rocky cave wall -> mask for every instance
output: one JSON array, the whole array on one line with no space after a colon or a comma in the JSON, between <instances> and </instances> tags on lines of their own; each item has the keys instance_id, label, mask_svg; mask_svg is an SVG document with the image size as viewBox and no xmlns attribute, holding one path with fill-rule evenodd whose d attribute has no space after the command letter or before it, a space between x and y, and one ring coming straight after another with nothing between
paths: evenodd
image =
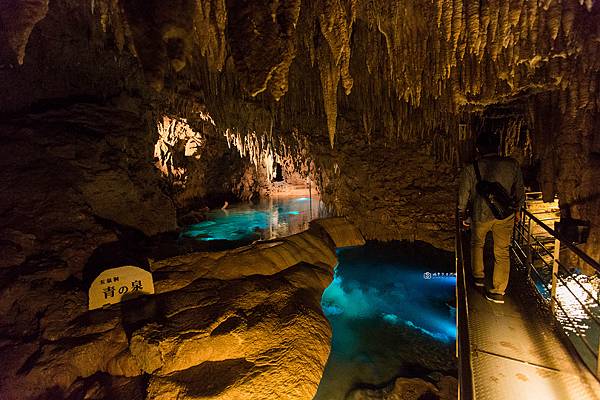
<instances>
[{"instance_id":1,"label":"rocky cave wall","mask_svg":"<svg viewBox=\"0 0 600 400\"><path fill-rule=\"evenodd\" d=\"M3 36L1 42L7 90L3 109L13 110L54 97L95 95L104 98L125 91L142 99L151 109L189 118L201 111L210 114L221 133L230 128L242 135L257 135L259 147L284 148L320 182L329 182L340 166L335 145L344 134L366 143L379 142L393 154L415 145L431 156L427 161L440 166L439 180L444 181L449 166L456 164L460 123L469 125L472 118L496 107L523 101L528 105L517 119L526 121L533 162L540 165L537 177L547 198L558 192L564 205L573 205L572 215L596 220L597 196L581 183L594 181L598 128L593 122L598 111L599 31L599 5L593 1L493 1L482 3L457 0L433 0L424 4L368 0L299 2L243 2L182 0L168 6L159 1L143 2L132 0L79 3L63 0L49 3L41 0L21 3L12 1L2 8ZM422 220L416 208L410 230L396 230L396 238L410 238L418 221L435 244L439 226ZM324 197L332 209L343 210L335 201L348 193ZM594 229L590 250L598 253L597 234ZM321 187L323 193L334 193L346 186ZM369 232L359 213L348 215ZM390 181L379 188L383 192L396 189ZM364 201L353 209L369 209L371 202ZM61 24L61 15L71 15L69 24ZM364 191L372 183L366 182L354 188ZM404 217L389 225L406 226ZM350 172L357 167L345 163ZM69 46L61 45L69 37Z\"/></svg>"},{"instance_id":2,"label":"rocky cave wall","mask_svg":"<svg viewBox=\"0 0 600 400\"><path fill-rule=\"evenodd\" d=\"M180 215L192 214L201 209L222 207L225 201L231 203L237 200L248 200L259 197L261 192L269 183L263 162L255 166L249 157L244 157L237 148L231 145L223 134L217 130L209 116L192 120L164 116L158 122L158 130L159 138L154 148L156 167L161 171L167 187L167 191Z\"/></svg>"},{"instance_id":3,"label":"rocky cave wall","mask_svg":"<svg viewBox=\"0 0 600 400\"><path fill-rule=\"evenodd\" d=\"M152 1L132 0L11 0L0 3L0 134L2 138L1 261L2 298L0 347L13 355L1 379L22 379L30 390L45 367L63 371L60 384L72 392L47 392L48 398L79 396L101 386L106 372L119 377L141 374L127 349L129 339L123 329L113 329L120 315L86 325L83 271L92 250L134 231L149 235L176 229L176 210L230 190L248 194L256 189L252 155L281 155L291 168L316 180L325 202L335 213L349 216L368 238L424 240L443 248L451 248L456 166L467 159L474 135L483 123L497 123L503 130L505 152L516 155L532 173L548 200L558 193L562 208L575 217L592 220L592 233L586 249L594 258L600 257L599 140L600 3L591 0L489 1L440 0L399 2L376 0L261 1L205 0ZM215 123L205 138L208 150L198 162L182 163L191 173L185 190L174 191L155 166L152 152L158 136L157 123L166 115L188 119L203 133L208 115ZM81 370L70 370L73 358L84 363L100 341L108 355L82 384ZM227 147L226 131L238 137L249 157L245 160ZM295 304L294 271L286 271L286 291ZM171 387L187 386L185 373ZM202 296L201 282L188 289ZM51 355L64 354L54 365ZM230 168L223 179L221 166Z\"/></svg>"},{"instance_id":4,"label":"rocky cave wall","mask_svg":"<svg viewBox=\"0 0 600 400\"><path fill-rule=\"evenodd\" d=\"M435 181L444 181L450 165L455 165L460 123L475 131L473 117L486 117L486 111L513 105L518 112L506 124L526 123L528 138L520 138L521 132L507 126L507 147L511 142L530 145L529 161L539 165L537 178L548 200L557 192L564 207L574 204L572 215L596 221L598 201L581 183L594 181L597 128L593 122L598 114L599 5L593 2L564 1L471 3L456 0L430 2L425 6L411 2L405 4L377 1L341 1L266 3L202 2L194 15L204 15L201 21L186 21L204 34L182 36L183 43L191 43L186 66L176 73L171 68L168 54L164 57L161 81L157 85L184 96L197 94L219 127L236 128L242 135L256 134L268 144L284 142L303 165L313 165L317 181L326 182L339 171L338 150L342 135L357 138L357 143L379 142L392 153L400 153L402 148L422 148L431 157L426 161L440 167ZM396 229L396 238L410 238L418 222L423 236L438 245L439 225L419 218L420 210L406 206L406 213L415 215L409 229ZM345 210L368 233L368 222L353 210L370 209L372 201L361 201L350 210L335 201L349 193L324 197L332 209ZM154 29L165 29L176 19L180 27L184 24L173 9L164 20L159 12L152 19ZM587 250L598 254L598 234L595 228ZM396 180L381 185L380 192L395 191ZM323 193L336 192L345 185L321 187ZM389 226L406 227L406 220L398 217ZM367 191L371 183L364 181L354 189ZM366 159L346 167L351 174ZM228 50L222 58L224 42ZM401 180L397 187L407 186Z\"/></svg>"}]
</instances>

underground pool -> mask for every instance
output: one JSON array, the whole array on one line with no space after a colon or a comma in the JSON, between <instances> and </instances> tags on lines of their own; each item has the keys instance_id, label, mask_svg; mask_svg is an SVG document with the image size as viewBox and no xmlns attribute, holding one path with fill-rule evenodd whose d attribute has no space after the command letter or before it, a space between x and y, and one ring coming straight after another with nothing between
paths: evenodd
<instances>
[{"instance_id":1,"label":"underground pool","mask_svg":"<svg viewBox=\"0 0 600 400\"><path fill-rule=\"evenodd\" d=\"M309 222L313 219L325 216L322 202L317 198L301 197L266 198L257 203L237 204L225 209L212 210L206 213L206 220L199 223L187 226L182 232L181 237L203 241L237 241L246 242L256 240L263 240L295 234L307 229Z\"/></svg>"},{"instance_id":2,"label":"underground pool","mask_svg":"<svg viewBox=\"0 0 600 400\"><path fill-rule=\"evenodd\" d=\"M372 241L361 247L339 249L337 253L339 261L333 281L323 294L321 303L323 311L331 325L333 333L331 352L315 400L343 399L354 388L383 385L398 377L425 377L433 372L456 376L454 345L456 336L455 319L455 280L452 254L423 243L393 242L378 242ZM318 200L304 197L263 200L259 204L235 205L226 210L214 210L207 213L207 220L187 227L181 236L206 242L219 241L232 241L241 242L286 236L307 229L309 221L324 215L322 204Z\"/></svg>"},{"instance_id":3,"label":"underground pool","mask_svg":"<svg viewBox=\"0 0 600 400\"><path fill-rule=\"evenodd\" d=\"M322 299L323 310L332 325L333 333L331 354L315 399L342 399L354 388L384 385L396 377L424 377L434 371L455 375L454 342L456 337L454 300L455 278L451 255L421 243L387 242L367 242L366 246L338 250L339 261L334 280L324 293Z\"/></svg>"}]
</instances>

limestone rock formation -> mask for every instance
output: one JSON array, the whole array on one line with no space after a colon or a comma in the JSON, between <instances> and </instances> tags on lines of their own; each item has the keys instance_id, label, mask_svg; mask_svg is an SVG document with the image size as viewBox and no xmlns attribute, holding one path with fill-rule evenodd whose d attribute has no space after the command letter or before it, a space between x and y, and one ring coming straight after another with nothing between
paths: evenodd
<instances>
[{"instance_id":1,"label":"limestone rock formation","mask_svg":"<svg viewBox=\"0 0 600 400\"><path fill-rule=\"evenodd\" d=\"M458 398L458 383L455 377L444 376L434 384L419 378L398 378L385 388L379 389L357 389L350 392L346 398L348 400L414 400L425 399L454 400Z\"/></svg>"},{"instance_id":2,"label":"limestone rock formation","mask_svg":"<svg viewBox=\"0 0 600 400\"><path fill-rule=\"evenodd\" d=\"M331 266L336 264L335 254L332 250L335 244L323 241L331 239L323 239L308 232L266 242L262 242L254 245L223 252L204 253L201 257L197 254L185 255L157 262L151 266L156 275L155 289L159 292L174 290L182 287L198 278L213 279L230 279L249 276L256 274L270 275L291 267L301 262L306 262L317 265L324 263ZM358 232L356 237L362 238Z\"/></svg>"},{"instance_id":3,"label":"limestone rock formation","mask_svg":"<svg viewBox=\"0 0 600 400\"><path fill-rule=\"evenodd\" d=\"M2 28L2 35L5 41L4 45L8 45L12 52L18 64L23 64L27 44L31 33L34 27L39 21L45 17L48 10L48 0L32 0L24 1L13 0L4 2L0 8L0 19Z\"/></svg>"},{"instance_id":4,"label":"limestone rock formation","mask_svg":"<svg viewBox=\"0 0 600 400\"><path fill-rule=\"evenodd\" d=\"M335 214L346 215L368 239L390 240L400 238L406 240L422 240L444 249L452 249L454 238L451 232L453 220L452 208L447 205L454 203L456 188L454 182L456 172L449 166L437 162L421 145L408 145L390 152L380 141L374 141L369 147L353 134L339 139L337 156L335 161L339 168L337 172L332 168L323 169L319 185L323 188L322 197L327 204L333 204Z\"/></svg>"},{"instance_id":5,"label":"limestone rock formation","mask_svg":"<svg viewBox=\"0 0 600 400\"><path fill-rule=\"evenodd\" d=\"M242 156L237 149L230 146L225 136L217 131L209 115L199 112L199 116L189 120L166 116L162 116L157 123L159 138L155 145L154 156L156 160L156 165L160 170L169 188L169 193L180 215L207 206L220 207L226 200L233 203L237 198L246 201L258 196L262 187L267 187L270 183L266 174L266 168L261 165L252 165L252 161Z\"/></svg>"},{"instance_id":6,"label":"limestone rock formation","mask_svg":"<svg viewBox=\"0 0 600 400\"><path fill-rule=\"evenodd\" d=\"M176 229L176 211L185 212L199 199L232 192L245 199L251 198L263 172L277 161L316 183L326 205L334 214L344 215L369 238L422 240L451 249L455 177L459 166L471 158L474 138L484 127L500 130L506 153L520 158L533 189L540 189L548 201L558 194L563 215L592 220L590 238L584 249L597 259L600 254L600 199L596 190L598 178L600 90L600 3L594 0L532 1L494 1L434 0L430 1L338 0L292 1L160 0L7 0L0 5L0 167L0 215L1 317L2 347L22 349L9 360L20 372L19 379L49 379L49 373L29 368L57 353L57 369L68 356L78 360L87 358L87 342L104 337L119 344L82 373L62 367L59 392L49 392L49 397L101 396L101 382L111 381L126 393L137 393L138 383L126 383L109 371L133 374L122 333L101 329L65 345L59 337L84 306L82 277L89 255L100 246L128 234L146 236ZM157 124L165 115L190 121L198 133L208 133L206 157L186 164L185 189L175 191L169 178L160 179L151 152L158 138ZM155 266L164 290L184 290L199 279L237 279L231 266L259 251L255 248L224 254L175 259ZM289 249L312 243L306 236L262 245L272 260L261 265L263 273L282 273L302 260L286 255ZM207 364L172 379L173 388L220 365ZM246 361L232 361L231 370L253 369ZM332 255L318 248L305 262ZM200 265L219 263L218 276ZM240 268L245 277L253 268Z\"/></svg>"},{"instance_id":7,"label":"limestone rock formation","mask_svg":"<svg viewBox=\"0 0 600 400\"><path fill-rule=\"evenodd\" d=\"M328 356L331 332L320 306L321 294L333 278L333 269L337 262L333 250L336 246L365 244L361 234L342 218L319 220L323 229L312 230L274 241L226 252L191 255L165 260L152 266L156 277L155 288L158 294L154 299L159 305L161 318L132 331L130 349L137 362L145 372L152 374L148 392L148 399L241 398L254 399L277 398L313 398ZM346 230L345 241L340 240L342 230Z\"/></svg>"},{"instance_id":8,"label":"limestone rock formation","mask_svg":"<svg viewBox=\"0 0 600 400\"><path fill-rule=\"evenodd\" d=\"M166 114L191 119L200 108L214 119L217 133L235 132L243 142L266 151L272 160L286 150L314 181L329 181L341 169L343 175L357 167L339 163L344 151L329 148L333 144L341 148L345 142L364 149L377 142L374 152L401 154L404 148L421 147L443 177L461 161L460 153L485 122L502 121L503 137L540 183L547 199L559 193L564 211L597 224L597 200L580 188L585 181L577 172L594 170L596 149L600 55L598 2L573 0L546 2L516 1L478 4L457 0L436 0L425 6L415 1L402 2L355 0L301 2L231 2L216 0L164 2L131 0L95 0L90 3L61 0L49 3L41 1L9 2L1 8L4 31L0 37L0 80L5 94L0 101L1 109L15 112L47 99L81 96L105 98L127 93L138 93L146 110L153 109L156 120ZM407 238L411 229L443 246L452 231L442 219L452 218L451 213L439 214L438 205L446 201L442 194L425 212L436 217L422 217L423 208L407 200L401 207L413 217L391 218L382 237ZM328 206L341 211L348 208L334 195L325 197ZM382 181L381 191L396 192L406 185ZM598 231L593 227L588 252L597 253ZM386 210L397 210L395 202L378 200ZM23 66L14 66L15 51L21 55ZM370 201L361 199L358 209L369 209ZM362 176L360 180L358 190L370 185ZM420 193L432 189L424 184ZM338 192L321 186L323 192Z\"/></svg>"},{"instance_id":9,"label":"limestone rock formation","mask_svg":"<svg viewBox=\"0 0 600 400\"><path fill-rule=\"evenodd\" d=\"M0 200L0 210L5 217L0 222L0 252L4 255L0 272L0 328L6 365L1 374L2 398L32 398L48 390L51 399L55 384L64 391L79 378L86 378L100 372L117 375L139 375L140 369L127 356L127 338L123 330L117 328L119 312L97 321L87 319L86 289L82 280L87 261L94 249L105 243L115 241L126 230L144 232L149 235L174 229L176 225L174 208L169 198L159 190L159 174L151 168L144 168L152 160L149 148L152 142L144 131L146 124L138 114L127 111L116 112L112 109L89 103L30 114L27 119L5 118L0 125L0 134L2 138L0 183L5 194ZM64 396L58 390L53 398Z\"/></svg>"},{"instance_id":10,"label":"limestone rock formation","mask_svg":"<svg viewBox=\"0 0 600 400\"><path fill-rule=\"evenodd\" d=\"M68 398L75 393L104 393L108 391L143 392L144 385L137 377L149 374L146 399L246 398L250 399L285 398L311 399L316 391L330 350L331 328L320 307L322 293L332 280L336 261L334 240L343 228L347 230L346 243L365 243L359 232L342 219L322 220L323 229L305 232L274 242L259 243L249 247L218 253L198 253L167 259L153 265L156 295L138 298L103 309L88 311L85 290L69 289L69 279L53 283L44 270L31 277L24 276L3 291L4 298L18 299L18 302L2 301L3 332L12 332L12 337L3 339L0 346L6 354L5 367L0 373L0 398L5 399ZM31 322L12 314L17 310L34 310L45 302L45 310L31 317ZM108 387L101 390L95 387L100 376ZM36 289L31 287L35 282L53 286ZM10 318L30 325L8 325Z\"/></svg>"},{"instance_id":11,"label":"limestone rock formation","mask_svg":"<svg viewBox=\"0 0 600 400\"><path fill-rule=\"evenodd\" d=\"M148 324L132 333L130 349L138 364L151 375L147 399L154 399L235 398L261 399L268 398L313 398L329 353L331 333L328 323L320 308L320 295L332 278L331 267L321 268L306 264L300 264L273 275L249 277L227 281L200 279L181 289L157 296L164 320Z\"/></svg>"}]
</instances>

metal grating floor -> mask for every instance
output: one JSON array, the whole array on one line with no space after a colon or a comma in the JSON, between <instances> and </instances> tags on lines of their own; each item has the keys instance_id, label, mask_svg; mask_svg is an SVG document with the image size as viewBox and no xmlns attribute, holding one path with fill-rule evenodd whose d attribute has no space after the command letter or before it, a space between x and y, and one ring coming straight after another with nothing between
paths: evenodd
<instances>
[{"instance_id":1,"label":"metal grating floor","mask_svg":"<svg viewBox=\"0 0 600 400\"><path fill-rule=\"evenodd\" d=\"M534 301L529 301L524 285L511 282L505 304L497 304L487 301L480 291L471 285L467 290L474 396L474 400L539 400L600 400L600 383L570 351L562 343L543 310L536 306Z\"/></svg>"}]
</instances>

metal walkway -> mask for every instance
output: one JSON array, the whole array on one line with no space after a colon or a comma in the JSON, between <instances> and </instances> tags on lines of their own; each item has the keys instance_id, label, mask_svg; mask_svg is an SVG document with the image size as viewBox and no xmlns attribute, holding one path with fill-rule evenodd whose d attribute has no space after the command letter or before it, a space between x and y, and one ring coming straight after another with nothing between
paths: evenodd
<instances>
[{"instance_id":1,"label":"metal walkway","mask_svg":"<svg viewBox=\"0 0 600 400\"><path fill-rule=\"evenodd\" d=\"M457 271L458 329L459 333L457 350L459 357L460 391L461 399L492 400L539 400L600 400L600 383L580 359L555 321L554 315L542 297L537 295L535 283L530 277L530 268L515 261L511 271L511 279L504 304L496 304L487 300L481 291L469 281L469 238L457 228ZM530 218L528 231L533 233ZM486 276L492 275L486 269Z\"/></svg>"}]
</instances>

